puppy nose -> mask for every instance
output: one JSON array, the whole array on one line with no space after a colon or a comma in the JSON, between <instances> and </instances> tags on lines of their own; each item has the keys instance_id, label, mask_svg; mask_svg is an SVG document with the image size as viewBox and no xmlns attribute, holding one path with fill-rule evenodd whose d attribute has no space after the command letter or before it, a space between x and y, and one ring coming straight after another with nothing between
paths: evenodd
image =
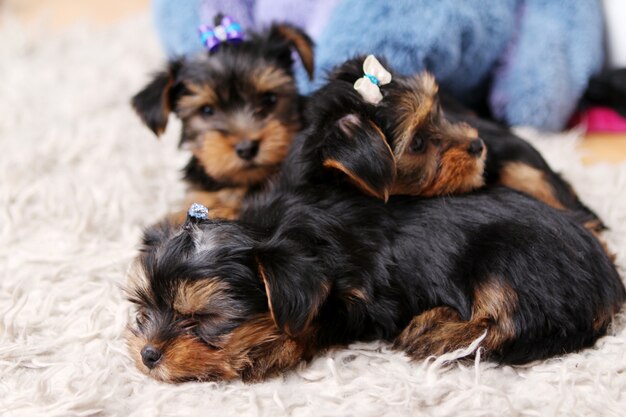
<instances>
[{"instance_id":1,"label":"puppy nose","mask_svg":"<svg viewBox=\"0 0 626 417\"><path fill-rule=\"evenodd\" d=\"M245 160L250 160L254 158L257 154L259 149L259 140L244 140L236 145L235 151L239 157Z\"/></svg>"},{"instance_id":2,"label":"puppy nose","mask_svg":"<svg viewBox=\"0 0 626 417\"><path fill-rule=\"evenodd\" d=\"M141 351L142 362L150 369L153 369L159 361L161 359L162 355L161 351L151 345L146 345Z\"/></svg>"},{"instance_id":3,"label":"puppy nose","mask_svg":"<svg viewBox=\"0 0 626 417\"><path fill-rule=\"evenodd\" d=\"M484 144L482 140L483 139L475 139L469 144L468 151L471 155L477 156L481 155L482 152L484 148Z\"/></svg>"}]
</instances>

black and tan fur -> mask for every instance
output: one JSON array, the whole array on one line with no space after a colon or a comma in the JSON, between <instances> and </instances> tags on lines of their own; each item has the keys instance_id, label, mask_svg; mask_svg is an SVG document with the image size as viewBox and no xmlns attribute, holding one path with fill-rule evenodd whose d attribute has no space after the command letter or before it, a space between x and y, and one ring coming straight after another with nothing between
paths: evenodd
<instances>
[{"instance_id":1,"label":"black and tan fur","mask_svg":"<svg viewBox=\"0 0 626 417\"><path fill-rule=\"evenodd\" d=\"M129 298L137 307L137 319L128 326L128 345L139 369L154 378L168 382L241 379L254 382L289 370L328 349L358 341L385 340L415 359L450 352L480 339L487 358L502 363L524 363L590 347L604 333L624 302L625 291L617 271L597 240L569 212L561 212L515 190L494 186L466 195L427 198L391 194L397 180L397 158L369 106L348 106L338 113L333 110L344 96L317 100L317 117L297 139L275 185L251 201L236 221L188 219L182 227L165 222L148 230L128 287ZM452 158L441 158L441 163L451 164ZM472 155L476 167L481 155Z\"/></svg>"},{"instance_id":2,"label":"black and tan fur","mask_svg":"<svg viewBox=\"0 0 626 417\"><path fill-rule=\"evenodd\" d=\"M382 104L376 105L365 102L349 81L341 73L342 66L331 73L330 81L310 96L305 113L308 128L294 142L293 148L283 169L288 171L284 176L296 184L302 185L335 179L357 187L364 193L387 201L391 195L406 195L435 196L467 193L484 185L484 174L486 149L476 130L464 123L453 123L444 118L443 113L434 106L433 96L437 88L433 78L428 76L413 79L416 90L397 99L394 111ZM303 147L304 143L313 141L308 137L316 137L317 147ZM410 111L413 117L399 117L406 111Z\"/></svg>"},{"instance_id":3,"label":"black and tan fur","mask_svg":"<svg viewBox=\"0 0 626 417\"><path fill-rule=\"evenodd\" d=\"M371 116L381 127L396 157L397 171L394 188L390 193L429 196L465 193L484 185L503 185L532 196L557 209L571 212L590 230L598 232L604 229L603 221L579 200L572 187L558 174L554 172L536 149L509 129L496 123L478 117L448 96L441 94L433 77L428 72L412 76L393 75L392 82L381 87L383 101L371 111ZM361 76L363 57L357 57L339 66L331 73L329 86L343 82L348 86ZM480 169L480 179L475 165L476 155L484 160L484 169ZM486 148L486 159L482 153L482 142ZM353 95L353 101L359 100L358 95ZM361 106L371 107L367 102ZM392 72L388 65L382 64Z\"/></svg>"},{"instance_id":4,"label":"black and tan fur","mask_svg":"<svg viewBox=\"0 0 626 417\"><path fill-rule=\"evenodd\" d=\"M182 228L164 224L149 230L128 292L137 309L137 321L129 324L128 337L129 350L139 369L152 377L168 382L241 379L255 381L284 372L330 348L355 342L383 339L416 360L466 347L484 335L480 343L486 357L497 362L517 364L558 355L588 347L603 335L624 301L624 289L617 272L596 239L587 230L550 207L515 191L499 187L452 198L392 197L388 204L354 190L328 187L311 194L301 189L277 189L243 212L238 222L208 220Z\"/></svg>"},{"instance_id":5,"label":"black and tan fur","mask_svg":"<svg viewBox=\"0 0 626 417\"><path fill-rule=\"evenodd\" d=\"M132 105L144 123L158 136L165 131L170 113L174 113L182 121L181 146L191 150L192 156L184 171L184 178L189 186L189 201L200 202L213 209L211 216L235 219L243 196L262 188L265 182L277 172L287 153L294 136L302 127L301 113L304 99L298 94L294 78L292 52L297 51L310 77L313 70L313 44L309 37L298 28L285 24L275 24L260 34L250 34L248 39L238 44L223 44L214 52L171 61L165 70L156 74L151 82L132 98Z\"/></svg>"}]
</instances>

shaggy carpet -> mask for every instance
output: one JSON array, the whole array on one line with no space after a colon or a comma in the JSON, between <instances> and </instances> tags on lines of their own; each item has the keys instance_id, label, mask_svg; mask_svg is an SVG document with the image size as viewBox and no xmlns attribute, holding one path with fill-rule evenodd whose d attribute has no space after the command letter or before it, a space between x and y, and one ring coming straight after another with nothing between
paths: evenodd
<instances>
[{"instance_id":1,"label":"shaggy carpet","mask_svg":"<svg viewBox=\"0 0 626 417\"><path fill-rule=\"evenodd\" d=\"M411 415L438 416L624 416L626 408L626 318L623 313L616 319L611 333L589 350L519 367L500 367L477 359L472 366L449 362L450 356L414 363L382 343L356 344L327 354L289 374L259 384L247 385L240 382L169 385L151 380L136 370L128 356L122 335L130 308L120 289L144 227L177 206L184 193L178 174L187 156L176 149L178 124L173 121L166 136L158 142L139 122L128 105L129 97L147 81L148 73L157 68L163 59L148 19L144 15L105 29L78 27L62 33L29 32L8 20L0 28L0 416L75 416L350 416ZM545 154L548 160L571 181L584 200L604 218L611 229L605 236L615 253L623 276L626 263L626 165L582 167L575 149L576 132L554 137L524 131Z\"/></svg>"}]
</instances>

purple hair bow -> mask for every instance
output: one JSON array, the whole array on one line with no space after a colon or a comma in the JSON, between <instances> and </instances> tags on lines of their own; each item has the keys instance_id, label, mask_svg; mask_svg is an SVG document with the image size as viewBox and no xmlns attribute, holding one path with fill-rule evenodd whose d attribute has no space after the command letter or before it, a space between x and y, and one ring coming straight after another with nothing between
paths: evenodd
<instances>
[{"instance_id":1,"label":"purple hair bow","mask_svg":"<svg viewBox=\"0 0 626 417\"><path fill-rule=\"evenodd\" d=\"M217 49L222 42L234 43L238 43L244 40L244 34L240 24L233 20L231 17L218 15L216 18L215 27L204 25L200 26L198 29L202 43L211 52Z\"/></svg>"}]
</instances>

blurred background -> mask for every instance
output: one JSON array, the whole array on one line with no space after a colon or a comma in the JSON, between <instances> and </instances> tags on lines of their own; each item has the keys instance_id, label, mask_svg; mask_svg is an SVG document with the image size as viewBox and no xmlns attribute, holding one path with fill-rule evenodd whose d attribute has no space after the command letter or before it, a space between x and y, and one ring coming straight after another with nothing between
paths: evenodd
<instances>
[{"instance_id":1,"label":"blurred background","mask_svg":"<svg viewBox=\"0 0 626 417\"><path fill-rule=\"evenodd\" d=\"M14 15L24 23L29 25L45 23L50 28L54 30L60 30L80 22L87 22L91 24L104 25L113 23L131 15L141 13L148 13L150 8L150 0L0 0L0 6L5 15Z\"/></svg>"}]
</instances>

